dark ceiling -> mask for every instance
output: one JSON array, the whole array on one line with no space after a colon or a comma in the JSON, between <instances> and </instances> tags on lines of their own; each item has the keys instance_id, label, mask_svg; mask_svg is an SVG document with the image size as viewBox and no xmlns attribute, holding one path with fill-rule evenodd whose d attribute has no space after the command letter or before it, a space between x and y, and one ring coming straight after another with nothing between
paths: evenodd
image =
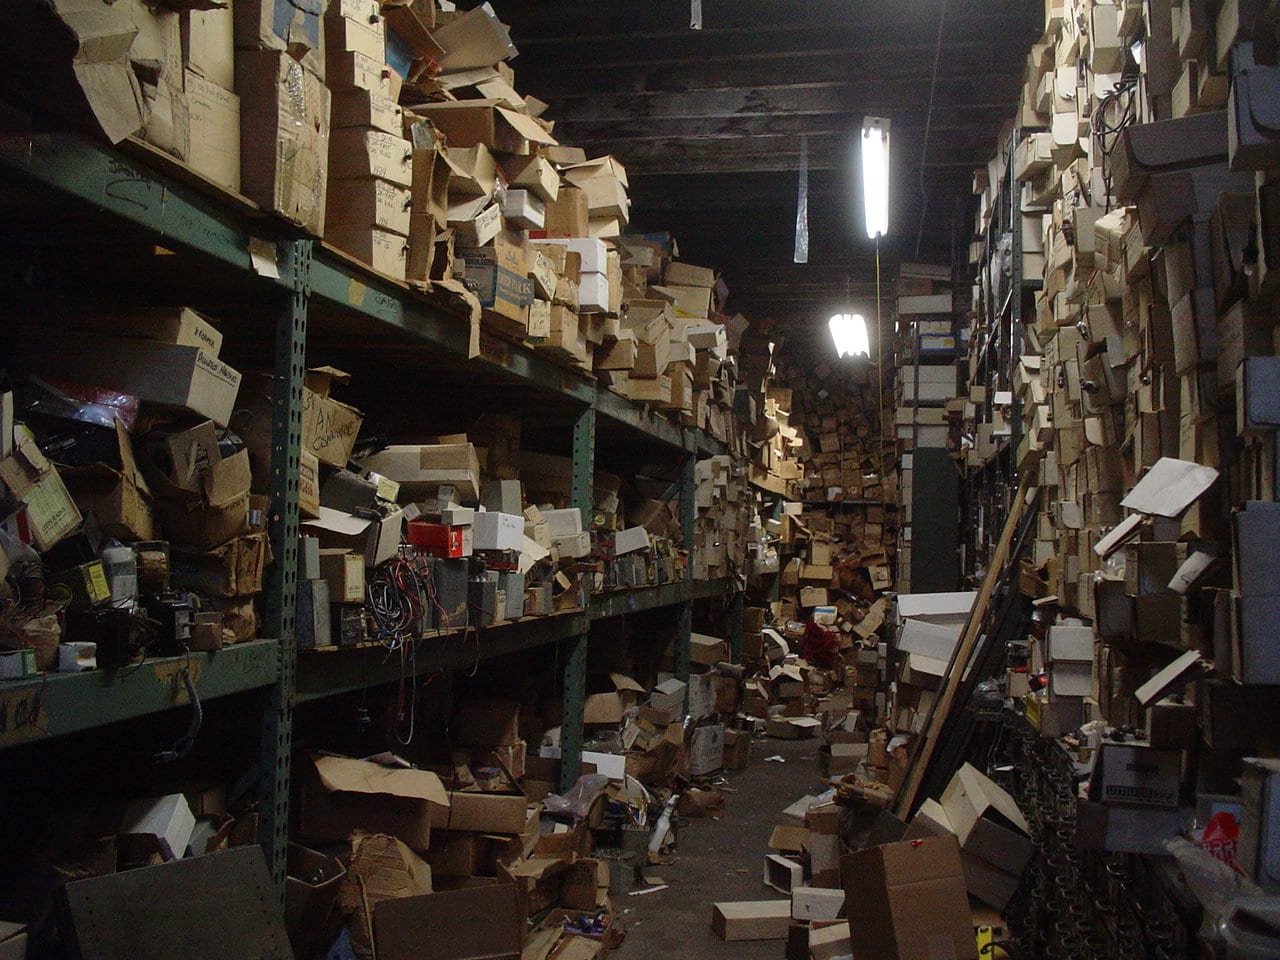
<instances>
[{"instance_id":1,"label":"dark ceiling","mask_svg":"<svg viewBox=\"0 0 1280 960\"><path fill-rule=\"evenodd\" d=\"M887 116L892 120L890 230L883 247L886 277L900 258L950 263L953 240L966 249L972 228L972 171L993 156L1001 126L1013 115L1027 51L1044 20L1040 0L702 0L703 30L690 30L691 0L509 0L497 7L521 53L513 62L520 91L547 100L561 142L623 159L630 176L633 228L673 232L684 259L721 269L732 293L728 307L757 321L777 320L795 340L821 328L838 305L874 308L874 246L863 233L855 148L864 115ZM806 138L810 172L808 265L792 263L801 144Z\"/></svg>"}]
</instances>

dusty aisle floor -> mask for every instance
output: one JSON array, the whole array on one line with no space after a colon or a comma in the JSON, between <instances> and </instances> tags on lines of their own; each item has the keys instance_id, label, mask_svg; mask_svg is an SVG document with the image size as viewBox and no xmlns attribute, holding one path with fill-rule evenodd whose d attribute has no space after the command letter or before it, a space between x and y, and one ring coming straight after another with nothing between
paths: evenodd
<instances>
[{"instance_id":1,"label":"dusty aisle floor","mask_svg":"<svg viewBox=\"0 0 1280 960\"><path fill-rule=\"evenodd\" d=\"M614 954L623 960L782 960L785 945L783 941L725 943L711 929L711 904L717 901L782 899L782 895L761 883L762 867L771 831L780 821L782 810L800 797L821 790L817 766L818 740L796 741L766 739L754 741L749 769L730 775L725 811L720 820L692 820L681 823L675 863L651 866L647 872L671 884L669 889L642 896L614 895L614 909L628 932L625 943ZM764 762L765 756L783 756L787 763Z\"/></svg>"}]
</instances>

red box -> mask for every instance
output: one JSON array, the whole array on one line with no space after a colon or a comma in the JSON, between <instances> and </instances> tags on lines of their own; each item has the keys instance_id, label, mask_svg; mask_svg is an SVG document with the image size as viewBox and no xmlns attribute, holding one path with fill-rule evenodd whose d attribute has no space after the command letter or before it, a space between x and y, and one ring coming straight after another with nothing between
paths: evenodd
<instances>
[{"instance_id":1,"label":"red box","mask_svg":"<svg viewBox=\"0 0 1280 960\"><path fill-rule=\"evenodd\" d=\"M463 539L464 531L462 527L416 521L410 521L407 525L409 543L422 551L441 558L458 558L463 556L464 544Z\"/></svg>"}]
</instances>

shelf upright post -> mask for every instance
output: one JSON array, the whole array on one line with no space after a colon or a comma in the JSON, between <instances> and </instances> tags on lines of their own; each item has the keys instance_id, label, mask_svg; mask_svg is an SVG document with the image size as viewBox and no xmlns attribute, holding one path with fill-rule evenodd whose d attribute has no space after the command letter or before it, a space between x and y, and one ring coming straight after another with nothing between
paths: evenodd
<instances>
[{"instance_id":1,"label":"shelf upright post","mask_svg":"<svg viewBox=\"0 0 1280 960\"><path fill-rule=\"evenodd\" d=\"M563 671L563 717L561 747L561 789L566 790L576 782L580 773L583 738L583 714L586 684L588 633L570 636L564 641L567 654ZM592 516L594 505L594 487L596 411L593 405L582 409L573 426L571 506L578 508L586 521Z\"/></svg>"},{"instance_id":2,"label":"shelf upright post","mask_svg":"<svg viewBox=\"0 0 1280 960\"><path fill-rule=\"evenodd\" d=\"M679 488L679 505L682 536L689 559L685 572L686 581L692 583L696 508L695 497L695 467L698 455L697 436L692 430L686 430L686 441ZM687 683L690 673L693 602L691 598L678 606L676 648L674 654L675 678Z\"/></svg>"},{"instance_id":3,"label":"shelf upright post","mask_svg":"<svg viewBox=\"0 0 1280 960\"><path fill-rule=\"evenodd\" d=\"M272 690L264 715L259 767L261 795L259 837L278 898L283 902L287 864L288 807L297 649L295 627L299 522L298 507L303 378L306 364L306 336L312 242L308 240L293 240L283 245L290 276L291 293L276 322L272 400L271 502L269 520L269 535L275 562L268 569L264 595L266 634L279 640L279 678Z\"/></svg>"}]
</instances>

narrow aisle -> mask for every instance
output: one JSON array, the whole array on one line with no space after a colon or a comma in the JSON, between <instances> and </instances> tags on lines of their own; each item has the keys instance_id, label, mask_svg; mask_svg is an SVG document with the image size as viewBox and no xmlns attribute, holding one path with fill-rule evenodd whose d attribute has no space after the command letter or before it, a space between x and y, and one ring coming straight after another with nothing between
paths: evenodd
<instances>
[{"instance_id":1,"label":"narrow aisle","mask_svg":"<svg viewBox=\"0 0 1280 960\"><path fill-rule=\"evenodd\" d=\"M625 960L782 960L785 944L779 941L725 943L711 931L711 905L718 901L783 899L783 895L762 883L762 868L772 830L781 820L782 811L795 800L820 790L817 762L819 740L760 739L753 743L751 762L746 771L730 774L724 815L719 819L681 820L675 863L650 867L646 872L671 884L669 889L641 896L615 895L615 910L628 932L625 943L616 953ZM765 762L766 756L783 756L785 763Z\"/></svg>"}]
</instances>

